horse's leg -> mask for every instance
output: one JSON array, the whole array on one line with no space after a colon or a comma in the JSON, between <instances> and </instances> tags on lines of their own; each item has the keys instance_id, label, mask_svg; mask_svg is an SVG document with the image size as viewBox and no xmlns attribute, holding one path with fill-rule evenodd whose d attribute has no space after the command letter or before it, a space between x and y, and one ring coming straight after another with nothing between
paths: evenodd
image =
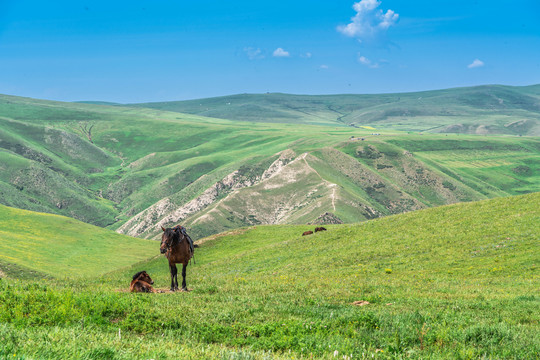
<instances>
[{"instance_id":1,"label":"horse's leg","mask_svg":"<svg viewBox=\"0 0 540 360\"><path fill-rule=\"evenodd\" d=\"M171 288L170 290L174 292L175 290L175 278L177 274L177 268L175 264L170 263L169 266L170 266L171 280ZM178 289L178 285L176 281L176 289Z\"/></svg>"},{"instance_id":2,"label":"horse's leg","mask_svg":"<svg viewBox=\"0 0 540 360\"><path fill-rule=\"evenodd\" d=\"M174 265L175 269L175 276L174 274L175 280L175 290L179 290L178 285L177 273L178 273L177 269L176 264Z\"/></svg>"},{"instance_id":3,"label":"horse's leg","mask_svg":"<svg viewBox=\"0 0 540 360\"><path fill-rule=\"evenodd\" d=\"M182 289L183 291L187 291L186 278L186 269L188 264L186 263L183 264L182 273L183 280L182 283Z\"/></svg>"}]
</instances>

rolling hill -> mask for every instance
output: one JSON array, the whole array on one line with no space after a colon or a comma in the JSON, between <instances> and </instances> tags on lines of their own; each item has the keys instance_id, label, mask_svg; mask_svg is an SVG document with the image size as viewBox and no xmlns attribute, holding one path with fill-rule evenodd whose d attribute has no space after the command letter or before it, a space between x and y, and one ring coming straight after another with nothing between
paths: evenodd
<instances>
[{"instance_id":1,"label":"rolling hill","mask_svg":"<svg viewBox=\"0 0 540 360\"><path fill-rule=\"evenodd\" d=\"M159 254L159 247L155 242L126 236L72 219L57 215L38 213L4 206L0 204L0 273L9 277L25 278L58 277L65 278L94 277L146 260Z\"/></svg>"},{"instance_id":2,"label":"rolling hill","mask_svg":"<svg viewBox=\"0 0 540 360\"><path fill-rule=\"evenodd\" d=\"M0 281L0 357L61 358L175 358L247 358L251 359L332 358L491 358L522 359L535 358L540 350L538 296L539 193L438 207L381 218L358 224L329 225L327 231L301 237L301 232L314 227L306 225L254 226L202 239L196 253L197 264L188 267L188 293L130 294L125 291L134 272L144 270L150 273L158 289L165 289L170 282L167 261L162 257L98 277L63 281L16 282L9 278ZM61 265L59 256L50 259L52 268ZM104 259L117 259L114 253L103 253Z\"/></svg>"},{"instance_id":3,"label":"rolling hill","mask_svg":"<svg viewBox=\"0 0 540 360\"><path fill-rule=\"evenodd\" d=\"M246 121L291 123L325 125L346 125L355 127L368 126L384 129L424 132L481 134L506 134L540 136L540 85L518 87L495 85L409 93L366 95L296 95L276 93L260 94L243 94L213 98L182 101L130 104L132 106L194 114L218 118Z\"/></svg>"},{"instance_id":4,"label":"rolling hill","mask_svg":"<svg viewBox=\"0 0 540 360\"><path fill-rule=\"evenodd\" d=\"M446 204L540 191L540 140L536 137L417 133L352 127L234 121L146 108L56 102L0 95L0 203L8 206L62 215L138 237L152 238L159 234L159 225L185 224L196 238L243 226L267 224L348 223ZM533 97L536 87L513 89Z\"/></svg>"}]
</instances>

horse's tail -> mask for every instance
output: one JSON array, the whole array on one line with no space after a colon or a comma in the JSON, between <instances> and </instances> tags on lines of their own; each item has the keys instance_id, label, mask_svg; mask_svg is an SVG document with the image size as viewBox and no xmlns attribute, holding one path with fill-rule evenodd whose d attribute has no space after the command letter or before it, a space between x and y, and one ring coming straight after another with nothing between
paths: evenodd
<instances>
[{"instance_id":1,"label":"horse's tail","mask_svg":"<svg viewBox=\"0 0 540 360\"><path fill-rule=\"evenodd\" d=\"M195 266L196 263L194 255L194 243L190 236L185 233L186 238L187 237L189 245L193 260Z\"/></svg>"}]
</instances>

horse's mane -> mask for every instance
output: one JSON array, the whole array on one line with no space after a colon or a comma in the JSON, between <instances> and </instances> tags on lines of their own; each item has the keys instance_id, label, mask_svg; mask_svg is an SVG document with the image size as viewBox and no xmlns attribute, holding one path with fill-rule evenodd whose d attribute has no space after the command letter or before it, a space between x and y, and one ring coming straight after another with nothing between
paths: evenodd
<instances>
[{"instance_id":1,"label":"horse's mane","mask_svg":"<svg viewBox=\"0 0 540 360\"><path fill-rule=\"evenodd\" d=\"M172 239L172 245L174 245L179 242L181 242L182 239L179 232L174 228L168 228L164 231L166 235L171 237Z\"/></svg>"},{"instance_id":2,"label":"horse's mane","mask_svg":"<svg viewBox=\"0 0 540 360\"><path fill-rule=\"evenodd\" d=\"M137 273L133 276L133 280L136 280L141 274L145 272L146 271L141 271Z\"/></svg>"},{"instance_id":3,"label":"horse's mane","mask_svg":"<svg viewBox=\"0 0 540 360\"><path fill-rule=\"evenodd\" d=\"M169 235L172 231L173 243L174 246L177 243L181 243L185 238L188 243L192 254L194 253L194 246L193 241L189 235L187 233L186 228L180 225L177 225L172 228L168 228L164 230L168 237Z\"/></svg>"}]
</instances>

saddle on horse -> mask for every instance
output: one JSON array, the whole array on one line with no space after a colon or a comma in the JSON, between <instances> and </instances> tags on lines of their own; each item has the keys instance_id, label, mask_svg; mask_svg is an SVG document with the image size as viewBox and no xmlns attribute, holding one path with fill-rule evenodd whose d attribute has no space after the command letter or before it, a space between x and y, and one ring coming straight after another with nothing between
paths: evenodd
<instances>
[{"instance_id":1,"label":"saddle on horse","mask_svg":"<svg viewBox=\"0 0 540 360\"><path fill-rule=\"evenodd\" d=\"M193 241L187 233L185 227L184 227L180 225L176 225L176 226L172 228L172 229L176 231L180 231L188 241L190 248L191 253L194 254L194 245Z\"/></svg>"}]
</instances>

